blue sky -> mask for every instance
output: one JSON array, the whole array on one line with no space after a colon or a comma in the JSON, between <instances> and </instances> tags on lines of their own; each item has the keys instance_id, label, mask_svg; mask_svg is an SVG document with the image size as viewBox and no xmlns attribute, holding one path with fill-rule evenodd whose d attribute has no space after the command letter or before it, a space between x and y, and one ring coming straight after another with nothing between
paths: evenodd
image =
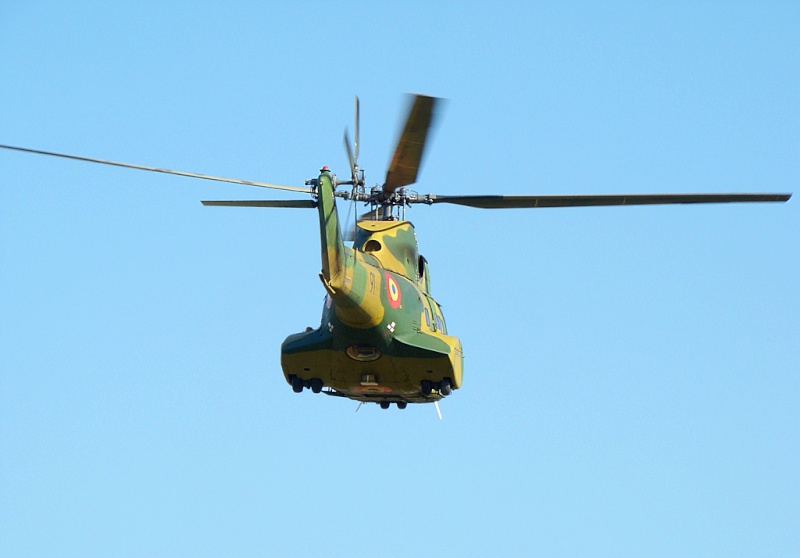
<instances>
[{"instance_id":1,"label":"blue sky","mask_svg":"<svg viewBox=\"0 0 800 558\"><path fill-rule=\"evenodd\" d=\"M487 211L442 205L410 211L451 333L461 337L466 354L464 387L442 403L443 422L429 405L387 410L307 393L294 395L279 371L279 347L286 335L318 324L322 301L316 216L310 211L204 208L199 200L264 198L264 191L3 151L0 160L0 556L423 555L788 556L800 553L800 410L800 212L796 198L784 204ZM417 191L437 194L798 191L800 136L800 8L795 2L546 3L410 2L389 6L370 2L199 3L34 2L0 4L0 143L252 180L301 185L324 165L347 175L341 131L352 124L353 95L361 97L361 162L369 184L382 182L410 91L449 99L428 148Z\"/></svg>"}]
</instances>

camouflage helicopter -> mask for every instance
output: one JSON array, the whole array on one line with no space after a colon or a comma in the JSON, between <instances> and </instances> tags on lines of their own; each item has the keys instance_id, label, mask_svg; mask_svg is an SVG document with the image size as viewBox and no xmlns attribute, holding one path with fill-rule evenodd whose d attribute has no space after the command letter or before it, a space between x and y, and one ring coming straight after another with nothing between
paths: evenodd
<instances>
[{"instance_id":1,"label":"camouflage helicopter","mask_svg":"<svg viewBox=\"0 0 800 558\"><path fill-rule=\"evenodd\" d=\"M281 346L281 364L285 380L297 394L305 390L367 402L375 402L385 409L394 404L402 410L410 403L436 403L463 385L463 353L460 340L448 333L442 310L431 294L429 265L419 253L413 224L405 219L405 210L409 205L446 203L485 209L747 202L786 202L792 194L754 193L578 195L420 195L406 188L415 183L439 99L418 94L412 98L410 109L383 184L367 188L363 171L358 167L359 143L359 100L355 99L355 127L352 147L346 131L343 139L349 161L350 180L339 181L327 166L301 187L233 179L2 145L6 149L210 180L304 193L310 197L296 200L244 200L202 201L205 206L300 208L317 209L319 219L322 267L320 277L326 293L320 326L288 336ZM337 210L336 199L363 203L371 208L356 221L354 232L343 234Z\"/></svg>"}]
</instances>

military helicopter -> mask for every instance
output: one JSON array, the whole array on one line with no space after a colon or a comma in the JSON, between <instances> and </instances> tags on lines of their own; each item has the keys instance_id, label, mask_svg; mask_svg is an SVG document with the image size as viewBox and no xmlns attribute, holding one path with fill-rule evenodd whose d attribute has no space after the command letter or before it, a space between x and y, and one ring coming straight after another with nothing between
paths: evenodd
<instances>
[{"instance_id":1,"label":"military helicopter","mask_svg":"<svg viewBox=\"0 0 800 558\"><path fill-rule=\"evenodd\" d=\"M320 326L288 336L281 346L281 365L285 379L296 394L306 390L356 400L360 404L372 402L387 410L393 404L402 410L410 403L434 403L439 411L438 402L463 386L463 351L459 338L449 335L442 310L431 294L429 264L419 253L413 224L405 219L405 209L414 204L452 204L484 209L748 202L786 202L792 194L758 193L571 195L421 195L407 188L416 182L426 142L439 102L438 98L416 94L413 99L383 184L367 188L363 169L358 168L359 144L359 101L356 96L354 139L352 146L346 129L343 140L349 161L349 180L339 180L327 166L301 187L219 177L4 145L0 148L116 166L307 194L306 200L238 200L202 201L207 206L295 208L317 209L319 221L322 265L320 278L326 292ZM354 230L343 235L336 199L369 205L369 210L357 219Z\"/></svg>"}]
</instances>

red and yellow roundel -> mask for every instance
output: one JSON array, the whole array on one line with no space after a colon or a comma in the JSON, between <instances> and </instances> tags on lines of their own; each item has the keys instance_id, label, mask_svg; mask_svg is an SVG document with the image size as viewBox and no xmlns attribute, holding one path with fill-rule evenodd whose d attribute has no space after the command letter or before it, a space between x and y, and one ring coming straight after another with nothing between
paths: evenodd
<instances>
[{"instance_id":1,"label":"red and yellow roundel","mask_svg":"<svg viewBox=\"0 0 800 558\"><path fill-rule=\"evenodd\" d=\"M386 273L386 280L387 294L389 303L392 308L399 308L401 301L401 294L400 289L396 281L390 274Z\"/></svg>"}]
</instances>

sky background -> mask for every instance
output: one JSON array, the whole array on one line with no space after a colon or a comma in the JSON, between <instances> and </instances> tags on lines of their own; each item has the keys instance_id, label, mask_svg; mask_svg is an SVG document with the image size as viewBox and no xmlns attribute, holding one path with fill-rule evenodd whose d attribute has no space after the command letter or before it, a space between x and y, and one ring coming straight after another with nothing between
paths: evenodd
<instances>
[{"instance_id":1,"label":"sky background","mask_svg":"<svg viewBox=\"0 0 800 558\"><path fill-rule=\"evenodd\" d=\"M0 556L800 556L800 211L797 198L783 204L505 210L415 206L409 214L431 267L432 290L465 350L464 386L441 404L443 421L429 405L387 410L290 389L279 368L279 347L285 336L319 324L323 298L316 214L312 211L201 207L200 200L271 197L262 190L0 150ZM417 189L420 193L473 194L724 192L800 192L800 5L796 2L422 2L47 2L0 2L0 143L209 174L300 186L323 165L348 175L342 132L352 125L353 95L361 96L361 163L370 185L382 182L406 108L406 92L448 98L430 141Z\"/></svg>"}]
</instances>

